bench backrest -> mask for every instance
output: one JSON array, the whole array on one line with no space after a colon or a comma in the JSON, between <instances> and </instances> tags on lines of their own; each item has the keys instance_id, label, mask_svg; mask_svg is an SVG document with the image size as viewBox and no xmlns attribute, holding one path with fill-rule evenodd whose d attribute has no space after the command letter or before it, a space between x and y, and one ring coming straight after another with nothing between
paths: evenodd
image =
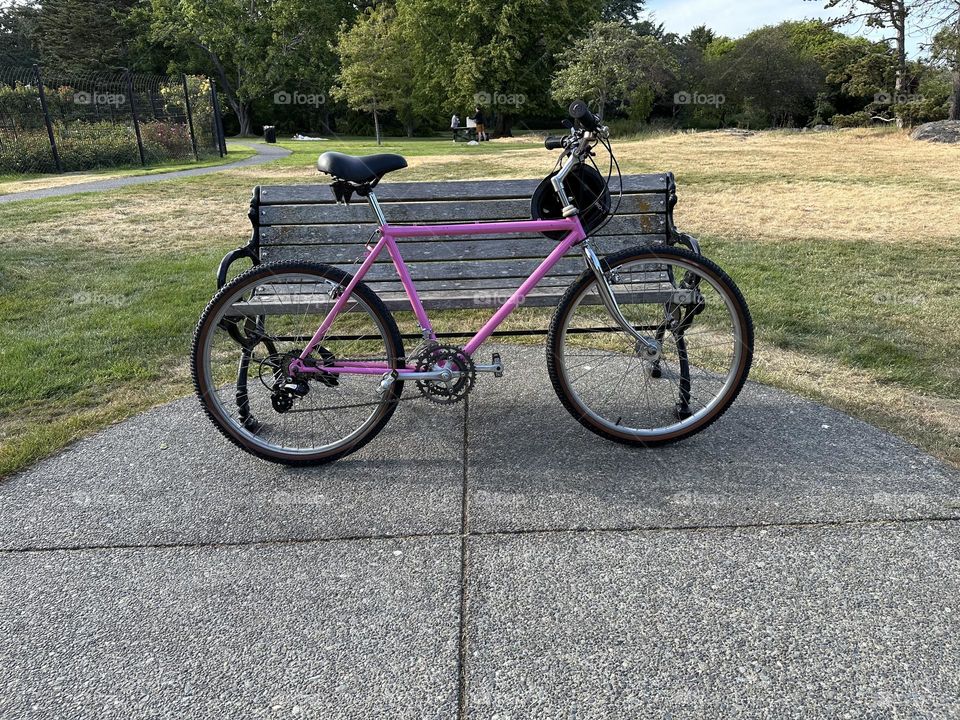
<instances>
[{"instance_id":1,"label":"bench backrest","mask_svg":"<svg viewBox=\"0 0 960 720\"><path fill-rule=\"evenodd\" d=\"M428 309L481 307L498 307L557 245L545 236L488 235L400 240L402 253ZM376 227L369 205L361 197L349 205L336 205L329 185L260 186L255 193L252 210L261 261L304 259L331 264L350 271ZM385 181L376 191L388 222L398 225L529 219L530 200L539 180L486 180L472 181L399 183ZM624 175L623 196L617 216L595 237L598 251L606 255L634 245L665 242L672 227L670 211L675 200L675 185L671 174ZM553 306L571 281L585 269L581 257L572 255L559 263L526 301L526 305ZM368 274L366 281L393 309L410 309L386 252Z\"/></svg>"}]
</instances>

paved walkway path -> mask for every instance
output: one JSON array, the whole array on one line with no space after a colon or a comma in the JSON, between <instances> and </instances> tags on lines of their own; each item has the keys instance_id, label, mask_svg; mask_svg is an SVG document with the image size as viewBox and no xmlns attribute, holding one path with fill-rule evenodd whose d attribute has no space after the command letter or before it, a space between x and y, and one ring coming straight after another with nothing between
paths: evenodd
<instances>
[{"instance_id":1,"label":"paved walkway path","mask_svg":"<svg viewBox=\"0 0 960 720\"><path fill-rule=\"evenodd\" d=\"M419 718L855 717L960 716L960 474L879 430L818 405L753 384L720 423L688 442L655 451L635 451L594 438L568 417L548 386L541 349L502 347L507 377L482 379L467 404L446 410L416 402L403 404L386 431L357 454L328 467L291 469L267 464L235 451L208 425L191 397L113 427L0 486L0 718Z\"/></svg>"},{"instance_id":2,"label":"paved walkway path","mask_svg":"<svg viewBox=\"0 0 960 720\"><path fill-rule=\"evenodd\" d=\"M255 155L238 161L220 165L201 167L155 174L120 177L41 189L10 193L0 196L0 204L25 200L32 200L91 192L102 192L129 186L147 184L181 178L200 176L237 168L262 164L290 155L292 151L273 144L249 142L244 144L256 151Z\"/></svg>"}]
</instances>

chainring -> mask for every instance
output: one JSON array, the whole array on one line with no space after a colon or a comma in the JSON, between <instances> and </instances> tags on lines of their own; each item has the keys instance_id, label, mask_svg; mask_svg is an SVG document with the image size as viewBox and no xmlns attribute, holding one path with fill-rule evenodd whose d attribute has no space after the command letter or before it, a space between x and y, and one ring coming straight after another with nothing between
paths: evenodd
<instances>
[{"instance_id":1,"label":"chainring","mask_svg":"<svg viewBox=\"0 0 960 720\"><path fill-rule=\"evenodd\" d=\"M446 383L442 381L430 380L416 381L417 388L426 399L437 404L448 405L456 403L464 399L474 387L476 376L476 370L474 362L460 347L430 343L413 358L416 362L416 371L427 372L450 366L453 371L459 373L458 377Z\"/></svg>"}]
</instances>

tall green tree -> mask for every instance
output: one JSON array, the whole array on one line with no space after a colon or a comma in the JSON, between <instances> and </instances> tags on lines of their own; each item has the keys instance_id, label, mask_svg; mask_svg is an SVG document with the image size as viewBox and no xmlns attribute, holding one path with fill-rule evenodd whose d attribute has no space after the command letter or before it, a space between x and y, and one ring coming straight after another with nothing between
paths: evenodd
<instances>
[{"instance_id":1,"label":"tall green tree","mask_svg":"<svg viewBox=\"0 0 960 720\"><path fill-rule=\"evenodd\" d=\"M684 39L685 43L697 48L702 52L717 38L716 33L711 29L705 25L701 25L692 29Z\"/></svg>"},{"instance_id":2,"label":"tall green tree","mask_svg":"<svg viewBox=\"0 0 960 720\"><path fill-rule=\"evenodd\" d=\"M631 100L643 98L649 115L649 101L655 93L662 91L665 83L678 68L677 63L664 46L651 36L638 34L637 30L619 22L602 22L593 23L587 33L560 56L561 67L553 77L552 92L557 101L568 101L580 97L592 103L602 117L611 102L630 106Z\"/></svg>"},{"instance_id":3,"label":"tall green tree","mask_svg":"<svg viewBox=\"0 0 960 720\"><path fill-rule=\"evenodd\" d=\"M760 28L736 41L732 48L720 55L712 64L713 81L729 101L740 104L741 121L749 125L789 126L809 118L814 112L817 98L824 88L824 72L817 62L796 46L789 24Z\"/></svg>"},{"instance_id":4,"label":"tall green tree","mask_svg":"<svg viewBox=\"0 0 960 720\"><path fill-rule=\"evenodd\" d=\"M897 96L907 92L909 79L906 48L908 27L908 21L917 2L925 2L929 0L826 0L825 9L836 9L839 13L834 22L841 25L848 25L852 23L862 23L871 28L885 29L891 31L895 64L894 91Z\"/></svg>"},{"instance_id":5,"label":"tall green tree","mask_svg":"<svg viewBox=\"0 0 960 720\"><path fill-rule=\"evenodd\" d=\"M408 134L412 136L414 115L413 94L413 64L407 49L404 28L392 6L382 4L366 10L351 27L344 25L338 37L337 46L341 66L333 94L355 110L372 113L377 143L381 144L381 113L395 109L404 119Z\"/></svg>"},{"instance_id":6,"label":"tall green tree","mask_svg":"<svg viewBox=\"0 0 960 720\"><path fill-rule=\"evenodd\" d=\"M272 40L272 35L269 18L273 3L268 0L251 0L247 3L238 3L231 0L148 0L149 4L143 7L151 41L161 43L172 51L181 50L186 58L185 64L198 68L215 77L238 121L241 135L249 135L251 130L251 107L253 100L265 94L270 89L269 62L266 56Z\"/></svg>"},{"instance_id":7,"label":"tall green tree","mask_svg":"<svg viewBox=\"0 0 960 720\"><path fill-rule=\"evenodd\" d=\"M831 107L844 112L861 110L878 94L889 92L895 81L897 64L894 53L887 42L873 42L863 37L852 37L836 30L831 24L816 20L795 22L785 22L780 25L802 56L814 60L824 72L826 86L821 98Z\"/></svg>"},{"instance_id":8,"label":"tall green tree","mask_svg":"<svg viewBox=\"0 0 960 720\"><path fill-rule=\"evenodd\" d=\"M479 102L488 99L495 118L495 132L500 135L509 135L514 118L521 113L526 116L556 112L557 108L550 95L549 77L555 66L556 56L574 41L592 21L600 17L603 5L587 0L504 0L495 4L484 0L464 0L456 4L443 0L396 0L397 13L409 30L409 51L415 60L416 92L419 106L432 117L449 117L450 112L470 110Z\"/></svg>"},{"instance_id":9,"label":"tall green tree","mask_svg":"<svg viewBox=\"0 0 960 720\"><path fill-rule=\"evenodd\" d=\"M35 4L27 4L0 7L0 64L16 66L27 66L39 61L39 50L37 44L37 28L39 11Z\"/></svg>"},{"instance_id":10,"label":"tall green tree","mask_svg":"<svg viewBox=\"0 0 960 720\"><path fill-rule=\"evenodd\" d=\"M620 21L628 23L634 21L644 9L645 4L644 0L605 0L602 7L602 19L610 21Z\"/></svg>"},{"instance_id":11,"label":"tall green tree","mask_svg":"<svg viewBox=\"0 0 960 720\"><path fill-rule=\"evenodd\" d=\"M318 91L316 84L326 85L333 78L332 55L329 46L343 17L352 15L351 5L345 0L245 0L144 0L135 17L136 21L148 27L147 39L153 43L162 43L172 53L179 53L176 68L211 75L216 79L239 123L241 135L249 135L252 123L251 107L254 101L287 88L313 93ZM308 87L296 87L297 82L304 83Z\"/></svg>"},{"instance_id":12,"label":"tall green tree","mask_svg":"<svg viewBox=\"0 0 960 720\"><path fill-rule=\"evenodd\" d=\"M124 22L136 0L44 0L39 6L37 21L37 39L42 63L46 66L69 74L113 71L131 66L130 44L133 38L131 28Z\"/></svg>"},{"instance_id":13,"label":"tall green tree","mask_svg":"<svg viewBox=\"0 0 960 720\"><path fill-rule=\"evenodd\" d=\"M930 4L923 7L926 18L932 19L935 32L930 48L932 62L947 69L950 74L951 88L949 107L949 120L960 120L960 0L930 0Z\"/></svg>"}]
</instances>

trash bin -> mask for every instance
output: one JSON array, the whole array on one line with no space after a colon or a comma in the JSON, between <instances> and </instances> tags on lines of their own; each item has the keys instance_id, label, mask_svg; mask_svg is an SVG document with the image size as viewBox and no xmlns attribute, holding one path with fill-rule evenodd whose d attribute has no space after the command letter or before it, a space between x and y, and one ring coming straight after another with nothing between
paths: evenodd
<instances>
[{"instance_id":1,"label":"trash bin","mask_svg":"<svg viewBox=\"0 0 960 720\"><path fill-rule=\"evenodd\" d=\"M266 125L263 129L264 138L265 142L270 143L276 143L276 127L272 125Z\"/></svg>"}]
</instances>

